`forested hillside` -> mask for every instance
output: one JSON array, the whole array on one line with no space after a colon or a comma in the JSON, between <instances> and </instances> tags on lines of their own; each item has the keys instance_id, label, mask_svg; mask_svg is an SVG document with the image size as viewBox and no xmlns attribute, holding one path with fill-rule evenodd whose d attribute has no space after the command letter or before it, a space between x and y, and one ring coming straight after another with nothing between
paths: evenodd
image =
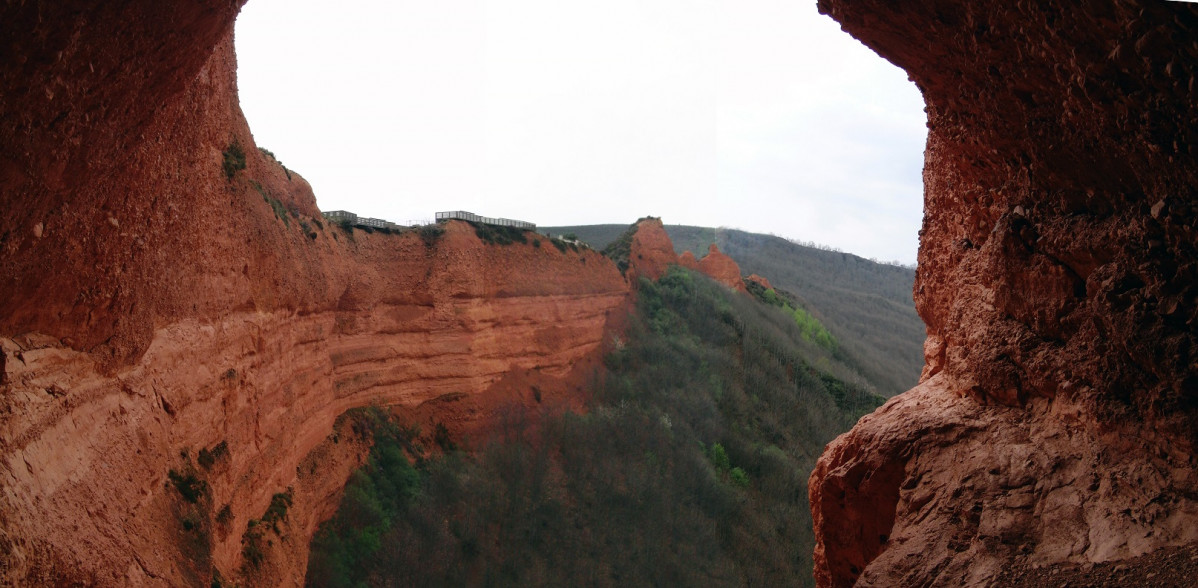
<instances>
[{"instance_id":1,"label":"forested hillside","mask_svg":"<svg viewBox=\"0 0 1198 588\"><path fill-rule=\"evenodd\" d=\"M368 464L352 477L336 517L322 526L313 542L307 583L314 586L572 586L811 586L813 537L805 483L825 443L882 402L855 370L824 347L805 338L792 316L775 306L732 291L695 272L676 266L656 283L642 278L629 328L593 379L586 413L512 410L502 413L489 441L473 440L479 451L465 455L443 431L419 431L375 408L349 416L374 432L376 443Z\"/></svg>"},{"instance_id":2,"label":"forested hillside","mask_svg":"<svg viewBox=\"0 0 1198 588\"><path fill-rule=\"evenodd\" d=\"M803 307L829 329L840 344L846 360L864 374L880 393L889 396L905 391L916 383L923 363L922 346L925 336L924 326L914 309L912 298L914 271L908 268L878 263L850 254L805 246L777 237L730 229L718 229L678 225L665 225L678 253L688 250L701 257L712 242L739 264L744 274L757 274L768 278L774 286L793 293ZM627 225L589 225L568 227L540 227L540 231L555 234L571 233L600 250L626 230Z\"/></svg>"}]
</instances>

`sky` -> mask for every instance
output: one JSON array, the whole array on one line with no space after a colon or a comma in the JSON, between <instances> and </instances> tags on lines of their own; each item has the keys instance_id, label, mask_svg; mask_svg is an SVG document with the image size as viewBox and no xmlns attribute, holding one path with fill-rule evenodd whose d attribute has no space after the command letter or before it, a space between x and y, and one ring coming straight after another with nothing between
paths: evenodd
<instances>
[{"instance_id":1,"label":"sky","mask_svg":"<svg viewBox=\"0 0 1198 588\"><path fill-rule=\"evenodd\" d=\"M252 0L242 9L235 32L241 105L257 142L312 183L321 210L345 210L402 223L432 219L435 211L464 210L487 216L525 220L544 226L634 222L639 216L659 216L665 223L736 228L820 244L880 261L915 262L922 211L922 169L926 130L922 97L903 71L882 59L816 11L815 0L365 0L335 5L307 0Z\"/></svg>"}]
</instances>

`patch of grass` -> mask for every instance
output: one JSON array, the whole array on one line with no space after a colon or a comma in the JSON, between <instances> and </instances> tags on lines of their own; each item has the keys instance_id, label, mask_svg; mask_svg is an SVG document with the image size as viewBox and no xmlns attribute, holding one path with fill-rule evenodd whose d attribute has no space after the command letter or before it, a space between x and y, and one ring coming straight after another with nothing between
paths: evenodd
<instances>
[{"instance_id":1,"label":"patch of grass","mask_svg":"<svg viewBox=\"0 0 1198 588\"><path fill-rule=\"evenodd\" d=\"M484 242L489 244L508 245L515 243L527 243L527 230L515 227L502 226L470 222L477 236Z\"/></svg>"},{"instance_id":2,"label":"patch of grass","mask_svg":"<svg viewBox=\"0 0 1198 588\"><path fill-rule=\"evenodd\" d=\"M247 163L245 154L242 148L235 139L222 153L223 157L222 168L226 178L231 180L238 171L246 169Z\"/></svg>"},{"instance_id":3,"label":"patch of grass","mask_svg":"<svg viewBox=\"0 0 1198 588\"><path fill-rule=\"evenodd\" d=\"M435 244L438 239L444 234L445 230L440 226L433 224L431 225L424 225L417 229L417 233L426 246L430 247Z\"/></svg>"}]
</instances>

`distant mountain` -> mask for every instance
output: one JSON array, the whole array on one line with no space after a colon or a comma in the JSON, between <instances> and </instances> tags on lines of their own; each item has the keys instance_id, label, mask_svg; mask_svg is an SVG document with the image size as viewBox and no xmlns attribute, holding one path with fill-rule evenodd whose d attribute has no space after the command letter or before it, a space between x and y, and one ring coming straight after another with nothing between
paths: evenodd
<instances>
[{"instance_id":1,"label":"distant mountain","mask_svg":"<svg viewBox=\"0 0 1198 588\"><path fill-rule=\"evenodd\" d=\"M879 393L889 396L905 391L916 383L923 364L922 355L925 327L915 311L912 296L914 269L877 263L855 255L800 245L779 237L729 229L665 225L678 253L689 250L697 256L703 256L712 242L736 261L746 275L757 274L766 278L775 286L795 294L808 311L823 323L841 343L848 364L853 365L875 385ZM542 233L573 234L596 249L601 249L627 229L627 224L539 227Z\"/></svg>"}]
</instances>

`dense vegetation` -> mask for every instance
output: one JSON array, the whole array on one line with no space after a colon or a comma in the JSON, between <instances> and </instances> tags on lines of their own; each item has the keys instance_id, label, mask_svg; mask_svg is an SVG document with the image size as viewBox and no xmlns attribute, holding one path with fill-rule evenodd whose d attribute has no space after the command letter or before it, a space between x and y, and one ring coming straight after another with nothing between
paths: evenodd
<instances>
[{"instance_id":1,"label":"dense vegetation","mask_svg":"<svg viewBox=\"0 0 1198 588\"><path fill-rule=\"evenodd\" d=\"M773 288L767 288L763 285L755 281L747 281L746 288L750 294L762 302L782 308L785 312L791 316L799 327L801 335L805 340L814 342L829 351L834 353L839 349L836 340L826 328L813 316L798 304L797 297L790 293L785 291L780 292Z\"/></svg>"},{"instance_id":2,"label":"dense vegetation","mask_svg":"<svg viewBox=\"0 0 1198 588\"><path fill-rule=\"evenodd\" d=\"M884 395L889 396L907 390L917 382L923 364L922 345L926 335L924 324L915 312L912 297L914 271L909 268L879 263L850 254L798 244L778 237L735 230L673 225L665 225L678 253L688 250L702 256L712 242L738 263L745 275L756 274L766 277L778 288L793 293L797 300L796 308L803 308L828 329L840 346L845 360L858 369ZM594 248L601 249L619 237L627 225L592 225L565 227L541 227L545 231L574 233Z\"/></svg>"},{"instance_id":3,"label":"dense vegetation","mask_svg":"<svg viewBox=\"0 0 1198 588\"><path fill-rule=\"evenodd\" d=\"M517 242L524 244L528 242L526 234L530 231L522 228L494 225L483 223L469 222L476 234L484 243L502 245L509 245Z\"/></svg>"},{"instance_id":4,"label":"dense vegetation","mask_svg":"<svg viewBox=\"0 0 1198 588\"><path fill-rule=\"evenodd\" d=\"M321 527L313 542L307 583L314 586L575 585L659 585L663 586L810 585L813 541L806 489L807 476L824 444L882 401L859 375L819 344L806 340L799 325L781 309L732 292L689 270L674 268L657 283L642 281L628 333L594 379L587 413L542 414L513 409L501 412L494 439L470 457L437 436L445 452L433 458L414 442L415 431L403 431L376 413L362 420L374 429L376 442L367 466L352 477L336 517Z\"/></svg>"}]
</instances>

